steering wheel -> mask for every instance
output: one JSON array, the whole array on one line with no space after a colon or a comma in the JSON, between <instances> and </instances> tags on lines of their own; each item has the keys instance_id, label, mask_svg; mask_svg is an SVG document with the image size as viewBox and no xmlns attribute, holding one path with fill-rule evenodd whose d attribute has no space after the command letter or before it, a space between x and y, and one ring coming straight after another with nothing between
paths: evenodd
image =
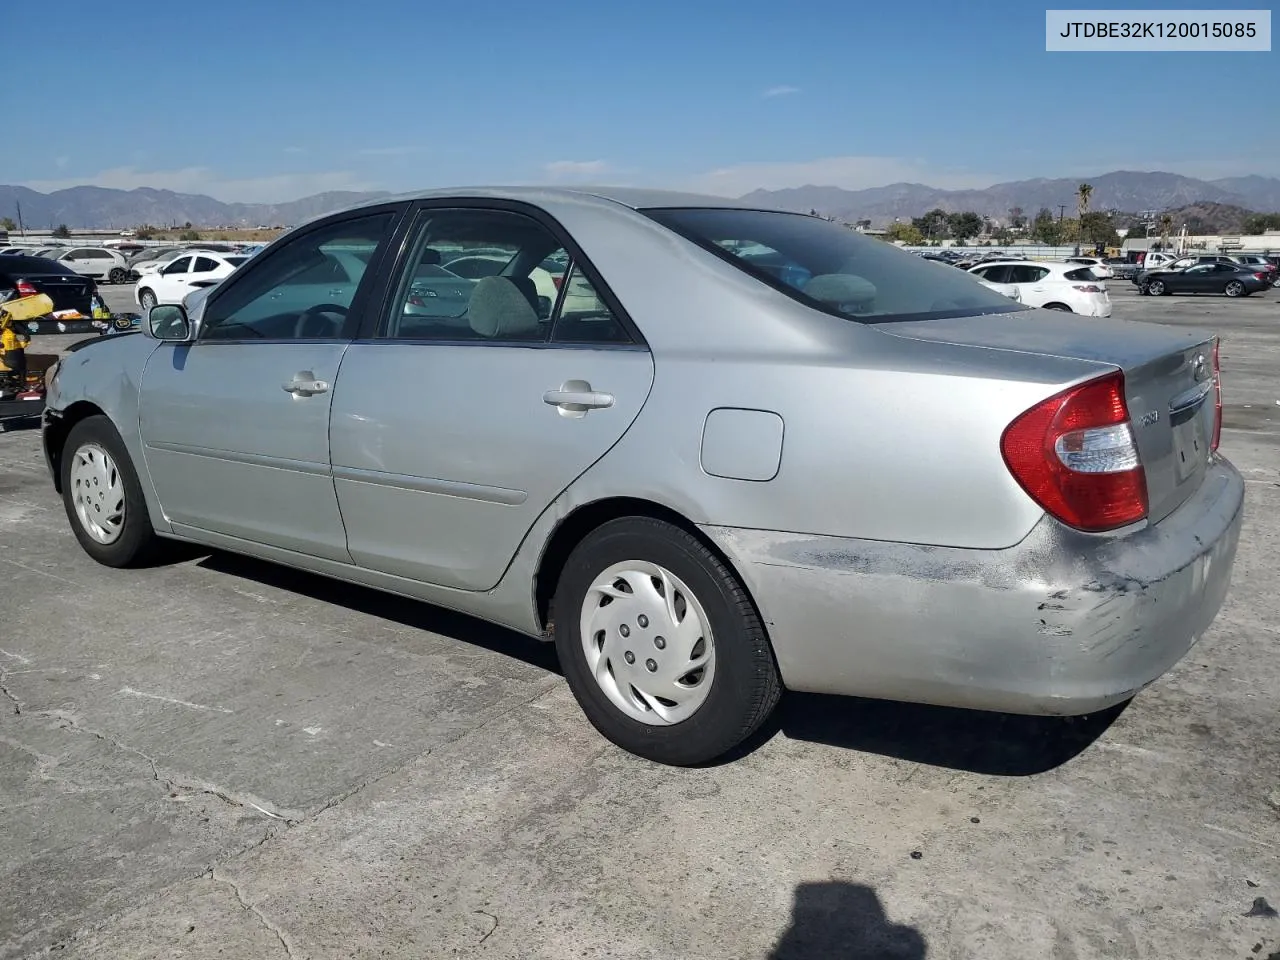
<instances>
[{"instance_id":1,"label":"steering wheel","mask_svg":"<svg viewBox=\"0 0 1280 960\"><path fill-rule=\"evenodd\" d=\"M300 315L295 323L294 330L294 339L306 339L306 328L312 317L324 314L336 315L336 319L332 317L325 317L332 325L333 329L330 335L338 335L349 312L349 308L333 303L325 303L311 306Z\"/></svg>"}]
</instances>

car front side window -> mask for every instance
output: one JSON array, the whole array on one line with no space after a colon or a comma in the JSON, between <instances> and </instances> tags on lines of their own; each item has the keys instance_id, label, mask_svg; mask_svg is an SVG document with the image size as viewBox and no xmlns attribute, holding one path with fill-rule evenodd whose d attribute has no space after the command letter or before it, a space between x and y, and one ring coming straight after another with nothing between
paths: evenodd
<instances>
[{"instance_id":1,"label":"car front side window","mask_svg":"<svg viewBox=\"0 0 1280 960\"><path fill-rule=\"evenodd\" d=\"M373 281L369 266L391 236L397 214L389 211L339 221L311 230L276 249L270 256L239 269L206 308L200 339L213 341L350 338L355 334L360 319L353 309L358 295Z\"/></svg>"}]
</instances>

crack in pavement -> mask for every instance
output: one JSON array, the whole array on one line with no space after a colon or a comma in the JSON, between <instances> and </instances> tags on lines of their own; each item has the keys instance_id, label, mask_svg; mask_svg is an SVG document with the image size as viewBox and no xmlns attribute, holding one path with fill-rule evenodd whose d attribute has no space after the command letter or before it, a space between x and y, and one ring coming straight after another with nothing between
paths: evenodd
<instances>
[{"instance_id":1,"label":"crack in pavement","mask_svg":"<svg viewBox=\"0 0 1280 960\"><path fill-rule=\"evenodd\" d=\"M162 773L159 765L154 758L142 751L128 745L109 734L83 725L75 715L62 710L50 710L28 715L56 720L63 729L92 736L121 750L139 757L149 765L153 780L163 785L173 797L182 792L210 795L231 806L240 808L249 807L272 819L282 821L292 821L293 816L273 811L265 801L224 790L216 786L196 779Z\"/></svg>"},{"instance_id":2,"label":"crack in pavement","mask_svg":"<svg viewBox=\"0 0 1280 960\"><path fill-rule=\"evenodd\" d=\"M230 877L220 876L216 869L212 869L206 874L210 879L217 883L225 884L231 888L240 906L255 917L261 925L275 935L288 957L294 956L292 947L283 930L273 922L255 906L248 902L240 885Z\"/></svg>"}]
</instances>

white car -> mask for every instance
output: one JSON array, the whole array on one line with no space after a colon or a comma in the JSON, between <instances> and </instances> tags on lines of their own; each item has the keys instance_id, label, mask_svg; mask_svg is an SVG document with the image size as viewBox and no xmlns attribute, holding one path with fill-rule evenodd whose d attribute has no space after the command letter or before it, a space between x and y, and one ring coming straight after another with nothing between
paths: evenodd
<instances>
[{"instance_id":1,"label":"white car","mask_svg":"<svg viewBox=\"0 0 1280 960\"><path fill-rule=\"evenodd\" d=\"M1018 290L1020 302L1029 306L1065 311L1093 317L1111 317L1112 305L1105 283L1097 278L1088 267L1073 263L1028 261L1001 261L975 266L968 271L988 283L1014 286Z\"/></svg>"},{"instance_id":2,"label":"white car","mask_svg":"<svg viewBox=\"0 0 1280 960\"><path fill-rule=\"evenodd\" d=\"M1011 299L1017 302L1021 302L1021 296L1018 286L1014 284L998 283L979 278L979 282L986 287Z\"/></svg>"},{"instance_id":3,"label":"white car","mask_svg":"<svg viewBox=\"0 0 1280 960\"><path fill-rule=\"evenodd\" d=\"M1096 278L1102 280L1112 279L1114 275L1113 271L1105 262L1103 258L1091 256L1068 257L1065 262L1089 267Z\"/></svg>"},{"instance_id":4,"label":"white car","mask_svg":"<svg viewBox=\"0 0 1280 960\"><path fill-rule=\"evenodd\" d=\"M114 283L123 283L128 279L127 259L117 251L102 247L73 247L49 254L48 258L59 262L79 274L103 281Z\"/></svg>"},{"instance_id":5,"label":"white car","mask_svg":"<svg viewBox=\"0 0 1280 960\"><path fill-rule=\"evenodd\" d=\"M226 255L203 251L193 251L177 257L157 271L145 274L138 281L135 287L135 301L145 312L159 304L181 304L186 296L195 290L214 285L230 274L248 258L236 255Z\"/></svg>"}]
</instances>

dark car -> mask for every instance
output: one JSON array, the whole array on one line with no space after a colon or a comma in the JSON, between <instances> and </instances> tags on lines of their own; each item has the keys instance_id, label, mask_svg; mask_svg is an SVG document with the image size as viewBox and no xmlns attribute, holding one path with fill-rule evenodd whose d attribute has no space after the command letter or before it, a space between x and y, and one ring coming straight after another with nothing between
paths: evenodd
<instances>
[{"instance_id":1,"label":"dark car","mask_svg":"<svg viewBox=\"0 0 1280 960\"><path fill-rule=\"evenodd\" d=\"M75 310L88 319L92 313L91 298L97 290L93 279L77 273L60 262L38 257L11 255L0 259L0 302L43 293L48 295L53 302L54 311Z\"/></svg>"},{"instance_id":2,"label":"dark car","mask_svg":"<svg viewBox=\"0 0 1280 960\"><path fill-rule=\"evenodd\" d=\"M1205 293L1224 294L1229 297L1240 297L1267 290L1271 284L1269 274L1251 269L1232 262L1209 262L1178 269L1162 269L1144 272L1137 277L1139 294L1156 296L1177 293Z\"/></svg>"}]
</instances>

